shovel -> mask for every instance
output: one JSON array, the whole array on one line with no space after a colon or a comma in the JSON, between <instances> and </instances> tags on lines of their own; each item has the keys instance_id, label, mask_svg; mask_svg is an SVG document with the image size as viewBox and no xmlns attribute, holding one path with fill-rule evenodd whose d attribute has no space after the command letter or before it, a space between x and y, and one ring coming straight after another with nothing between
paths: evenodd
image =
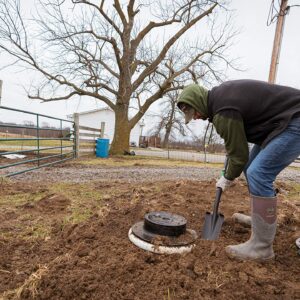
<instances>
[{"instance_id":1,"label":"shovel","mask_svg":"<svg viewBox=\"0 0 300 300\"><path fill-rule=\"evenodd\" d=\"M222 189L221 188L217 188L216 193L216 197L214 203L213 209L213 213L207 212L206 212L204 224L202 232L202 238L208 240L214 240L218 239L224 220L224 215L218 212L219 205L222 193ZM223 169L222 174L223 176L227 167L228 161L227 155L225 160L224 167L224 171Z\"/></svg>"}]
</instances>

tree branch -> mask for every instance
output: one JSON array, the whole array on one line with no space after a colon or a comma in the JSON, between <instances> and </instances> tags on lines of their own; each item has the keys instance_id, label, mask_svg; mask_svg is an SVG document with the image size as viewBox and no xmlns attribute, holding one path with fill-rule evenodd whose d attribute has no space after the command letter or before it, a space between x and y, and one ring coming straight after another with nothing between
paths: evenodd
<instances>
[{"instance_id":1,"label":"tree branch","mask_svg":"<svg viewBox=\"0 0 300 300\"><path fill-rule=\"evenodd\" d=\"M71 92L71 93L65 96L49 98L45 98L40 96L34 96L28 95L28 98L34 100L42 100L44 102L56 101L61 100L66 100L70 98L75 95L80 95L80 93L76 92Z\"/></svg>"},{"instance_id":2,"label":"tree branch","mask_svg":"<svg viewBox=\"0 0 300 300\"><path fill-rule=\"evenodd\" d=\"M178 39L181 36L190 28L200 20L211 13L213 10L218 4L216 2L214 5L210 7L207 11L204 12L200 15L192 20L188 23L182 28L171 38L169 40L163 48L157 57L140 75L135 81L133 84L133 89L135 90L149 74L151 74L159 64L165 56L167 52L170 48Z\"/></svg>"},{"instance_id":3,"label":"tree branch","mask_svg":"<svg viewBox=\"0 0 300 300\"><path fill-rule=\"evenodd\" d=\"M90 83L89 80L86 80L85 82L87 87L99 88L103 88L116 96L118 95L117 91L114 90L107 85L103 83Z\"/></svg>"},{"instance_id":4,"label":"tree branch","mask_svg":"<svg viewBox=\"0 0 300 300\"><path fill-rule=\"evenodd\" d=\"M103 7L105 1L103 0L101 0L100 6L97 6L97 5L86 0L72 0L72 3L77 4L85 4L89 5L93 7L98 11L100 12L100 13L105 19L115 30L119 35L120 36L122 36L122 33L119 28L111 18L104 12Z\"/></svg>"},{"instance_id":5,"label":"tree branch","mask_svg":"<svg viewBox=\"0 0 300 300\"><path fill-rule=\"evenodd\" d=\"M122 8L121 8L119 0L114 0L114 6L116 10L119 15L124 27L127 25L127 21L124 13L123 12Z\"/></svg>"}]
</instances>

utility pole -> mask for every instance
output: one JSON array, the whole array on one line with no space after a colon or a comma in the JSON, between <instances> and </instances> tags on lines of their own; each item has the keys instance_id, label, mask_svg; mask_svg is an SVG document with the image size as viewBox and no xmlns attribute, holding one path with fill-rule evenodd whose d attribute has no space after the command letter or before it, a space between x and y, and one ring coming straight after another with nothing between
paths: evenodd
<instances>
[{"instance_id":1,"label":"utility pole","mask_svg":"<svg viewBox=\"0 0 300 300\"><path fill-rule=\"evenodd\" d=\"M1 107L2 93L2 88L3 82L4 81L0 80L0 105Z\"/></svg>"},{"instance_id":2,"label":"utility pole","mask_svg":"<svg viewBox=\"0 0 300 300\"><path fill-rule=\"evenodd\" d=\"M275 35L273 45L272 55L269 74L269 80L267 80L271 83L275 83L278 68L280 52L282 39L283 35L283 31L284 27L285 17L288 12L289 8L287 5L288 4L288 0L281 0L281 3L278 17L276 27Z\"/></svg>"}]
</instances>

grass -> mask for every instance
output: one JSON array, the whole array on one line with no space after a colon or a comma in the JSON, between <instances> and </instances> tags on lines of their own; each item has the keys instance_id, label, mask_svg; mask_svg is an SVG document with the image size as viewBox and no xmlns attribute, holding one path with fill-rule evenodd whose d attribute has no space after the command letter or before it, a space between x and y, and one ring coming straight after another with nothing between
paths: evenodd
<instances>
[{"instance_id":1,"label":"grass","mask_svg":"<svg viewBox=\"0 0 300 300\"><path fill-rule=\"evenodd\" d=\"M0 145L2 148L6 146L10 147L14 146L18 148L19 147L20 148L26 146L26 147L30 146L33 147L37 147L37 140L26 140L24 141L20 140L16 140L14 141L0 141ZM52 147L61 146L61 141L59 140L54 140L48 139L50 140L40 140L39 145L41 147ZM62 141L62 145L64 146L68 146L73 145L73 142L71 141Z\"/></svg>"},{"instance_id":2,"label":"grass","mask_svg":"<svg viewBox=\"0 0 300 300\"><path fill-rule=\"evenodd\" d=\"M176 167L203 167L208 165L200 162L190 161L185 161L173 159L169 159L159 158L152 157L152 158L140 156L115 156L104 159L100 158L93 158L89 157L77 160L72 163L90 166L101 166L118 167L141 166L153 166ZM220 168L223 164L216 163L212 164L208 164L213 167Z\"/></svg>"},{"instance_id":3,"label":"grass","mask_svg":"<svg viewBox=\"0 0 300 300\"><path fill-rule=\"evenodd\" d=\"M27 215L27 219L25 221L21 221L21 223L20 224L20 220L24 220L24 216L18 218L18 224L11 224L15 230L7 232L2 232L0 233L0 237L6 239L6 240L11 239L33 240L40 239L44 240L51 235L51 225L44 222L44 220L40 217L41 218L36 218L36 216L31 215Z\"/></svg>"},{"instance_id":4,"label":"grass","mask_svg":"<svg viewBox=\"0 0 300 300\"><path fill-rule=\"evenodd\" d=\"M38 147L37 140L20 141L20 140L13 141L9 141L3 140L5 141L0 141L0 152L7 151L11 151L32 150L36 150ZM64 140L63 139L62 144L60 140L54 140L48 139L50 140L40 140L39 143L39 148L57 147L66 146L73 146L71 147L65 148L64 147L63 152L68 152L72 151L74 146L75 146L75 141ZM79 148L86 148L88 149L93 148L93 144L89 143L81 143ZM62 151L59 149L53 149L49 150L46 150L47 153L59 153ZM20 136L8 136L8 138L20 138ZM36 137L26 136L23 138L34 138ZM41 153L46 153L41 149L40 149ZM5 137L0 135L0 139L1 138ZM30 153L34 153L38 151L34 151Z\"/></svg>"},{"instance_id":5,"label":"grass","mask_svg":"<svg viewBox=\"0 0 300 300\"><path fill-rule=\"evenodd\" d=\"M3 206L12 206L17 207L26 204L26 203L35 202L41 199L45 194L44 192L38 193L29 193L31 192L26 193L22 192L22 193L11 194L5 195L0 196L0 207Z\"/></svg>"},{"instance_id":6,"label":"grass","mask_svg":"<svg viewBox=\"0 0 300 300\"><path fill-rule=\"evenodd\" d=\"M36 239L43 239L50 234L51 229L49 224L45 223L42 217L37 217L29 213L25 213L18 216L17 220L12 219L11 224L15 230L7 232L1 232L0 236L7 239L12 238L20 238L25 240ZM0 208L14 210L17 214L21 208L20 207L28 203L32 203L38 201L45 196L45 192L40 192L36 193L30 192L21 192L21 191L14 194L5 194L0 196ZM5 182L9 182L8 179L7 181L3 181L1 185L5 188Z\"/></svg>"},{"instance_id":7,"label":"grass","mask_svg":"<svg viewBox=\"0 0 300 300\"><path fill-rule=\"evenodd\" d=\"M76 203L81 203L84 198L84 202L89 201L96 199L101 199L102 194L100 191L96 191L92 189L88 183L84 184L64 183L59 183L49 187L50 191L53 193L57 193L63 195L67 198Z\"/></svg>"},{"instance_id":8,"label":"grass","mask_svg":"<svg viewBox=\"0 0 300 300\"><path fill-rule=\"evenodd\" d=\"M78 224L83 222L87 220L93 215L93 211L90 209L82 208L73 206L71 214L64 217L63 222L63 226L67 225L68 224Z\"/></svg>"},{"instance_id":9,"label":"grass","mask_svg":"<svg viewBox=\"0 0 300 300\"><path fill-rule=\"evenodd\" d=\"M53 193L60 194L71 200L71 205L69 206L69 210L68 214L64 216L63 225L70 224L77 224L82 222L86 220L90 217L95 213L95 209L97 210L102 207L102 200L104 193L98 190L94 190L89 184L81 184L59 183L61 184L52 185L49 190Z\"/></svg>"},{"instance_id":10,"label":"grass","mask_svg":"<svg viewBox=\"0 0 300 300\"><path fill-rule=\"evenodd\" d=\"M174 291L172 292L171 293L170 288L168 288L167 292L167 296L166 297L164 296L163 300L172 300L172 297L174 300L175 296L175 292Z\"/></svg>"},{"instance_id":11,"label":"grass","mask_svg":"<svg viewBox=\"0 0 300 300\"><path fill-rule=\"evenodd\" d=\"M106 215L106 207L103 206L103 201L107 195L113 196L113 188L109 191L95 190L91 184L83 184L61 183L57 184L49 185L46 191L34 193L34 187L32 191L26 192L19 191L14 194L4 194L0 196L0 207L5 209L9 208L18 213L21 206L30 203L36 202L48 195L54 194L58 194L70 199L71 203L65 212L57 222L61 222L62 227L68 224L77 224L83 222L92 216L96 212L103 210L103 215ZM30 211L19 215L16 220L12 220L11 225L14 229L14 230L6 232L1 232L0 236L7 239L14 238L19 238L25 240L45 239L51 235L51 222L52 218L45 218L43 215L37 216L37 212L31 213ZM5 182L3 181L3 186L5 189Z\"/></svg>"},{"instance_id":12,"label":"grass","mask_svg":"<svg viewBox=\"0 0 300 300\"><path fill-rule=\"evenodd\" d=\"M33 223L33 225L25 227L24 235L27 237L25 239L35 240L36 239L41 239L45 240L46 237L50 237L49 236L51 232L51 226L46 224L44 224L43 220L38 220L37 222Z\"/></svg>"},{"instance_id":13,"label":"grass","mask_svg":"<svg viewBox=\"0 0 300 300\"><path fill-rule=\"evenodd\" d=\"M23 291L27 290L33 299L38 295L37 289L38 285L42 277L43 276L48 272L48 268L45 264L44 266L40 266L38 270L30 275L21 286L15 289L7 291L0 295L0 299L6 300L11 299L21 299Z\"/></svg>"},{"instance_id":14,"label":"grass","mask_svg":"<svg viewBox=\"0 0 300 300\"><path fill-rule=\"evenodd\" d=\"M294 201L299 202L300 196L300 184L298 183L292 182L290 181L286 184L288 184L289 190L288 194L286 196L289 201L291 201L296 200Z\"/></svg>"}]
</instances>

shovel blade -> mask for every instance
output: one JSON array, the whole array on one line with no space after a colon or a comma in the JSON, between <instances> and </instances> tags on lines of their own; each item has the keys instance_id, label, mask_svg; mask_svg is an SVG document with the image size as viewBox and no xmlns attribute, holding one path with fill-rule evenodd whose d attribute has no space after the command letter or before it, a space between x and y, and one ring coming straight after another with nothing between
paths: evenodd
<instances>
[{"instance_id":1,"label":"shovel blade","mask_svg":"<svg viewBox=\"0 0 300 300\"><path fill-rule=\"evenodd\" d=\"M204 225L203 227L202 234L202 238L208 240L214 240L218 239L224 220L224 215L222 214L216 214L216 216L215 217L212 213L206 212Z\"/></svg>"}]
</instances>

